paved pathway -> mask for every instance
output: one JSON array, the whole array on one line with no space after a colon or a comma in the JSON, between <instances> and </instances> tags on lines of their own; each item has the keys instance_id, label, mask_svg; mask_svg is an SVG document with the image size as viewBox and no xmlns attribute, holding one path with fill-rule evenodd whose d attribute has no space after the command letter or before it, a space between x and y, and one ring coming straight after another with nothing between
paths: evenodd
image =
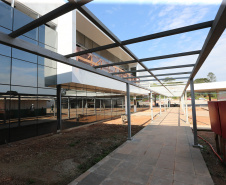
<instances>
[{"instance_id":1,"label":"paved pathway","mask_svg":"<svg viewBox=\"0 0 226 185\"><path fill-rule=\"evenodd\" d=\"M199 149L192 147L193 139L191 128L182 121L178 122L179 115L178 112L179 108L170 108L167 112L163 112L156 120L135 135L132 141L128 141L121 146L116 150L86 172L69 185L140 185L213 185L213 182Z\"/></svg>"}]
</instances>

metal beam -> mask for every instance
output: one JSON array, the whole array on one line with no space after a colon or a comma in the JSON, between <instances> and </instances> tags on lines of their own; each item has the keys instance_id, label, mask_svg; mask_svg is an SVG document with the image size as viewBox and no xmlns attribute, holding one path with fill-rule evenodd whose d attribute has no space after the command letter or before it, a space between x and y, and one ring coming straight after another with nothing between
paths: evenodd
<instances>
[{"instance_id":1,"label":"metal beam","mask_svg":"<svg viewBox=\"0 0 226 185\"><path fill-rule=\"evenodd\" d=\"M95 48L95 51L99 51L116 47L124 45L127 45L145 41L150 40L156 39L160 38L174 35L183 33L197 30L207 28L212 26L213 22L214 21L207 21L209 22L205 22L192 25L179 28L161 32L144 36L126 40L124 41L113 43L116 45L110 44L106 45ZM87 12L88 10L84 8L80 8L79 11L82 9L81 13L85 14L85 16L87 16ZM66 56L68 56L73 57L81 55L81 51L80 53L73 53ZM89 49L82 52L82 54L92 53L92 49ZM90 18L90 16L87 17ZM97 27L99 27L98 24ZM113 39L112 39L113 41L115 40ZM94 24L96 24L95 22Z\"/></svg>"},{"instance_id":2,"label":"metal beam","mask_svg":"<svg viewBox=\"0 0 226 185\"><path fill-rule=\"evenodd\" d=\"M62 55L57 53L41 47L28 42L18 38L13 38L4 33L0 32L0 44L6 45L24 51L40 56L59 62L81 69L103 76L119 81L126 83L128 83L134 86L150 91L150 89L142 87L127 80L121 78L117 76L113 76L112 74L106 72L99 69L94 69L93 67L83 63L77 61L73 59L67 58Z\"/></svg>"},{"instance_id":3,"label":"metal beam","mask_svg":"<svg viewBox=\"0 0 226 185\"><path fill-rule=\"evenodd\" d=\"M192 67L196 64L187 64L185 65L170 66L157 68L152 68L145 70L146 69L140 70L136 70L130 71L120 72L110 73L114 75L117 74L122 74L126 73L141 72L147 71L162 70L168 69L179 68Z\"/></svg>"},{"instance_id":4,"label":"metal beam","mask_svg":"<svg viewBox=\"0 0 226 185\"><path fill-rule=\"evenodd\" d=\"M223 0L221 5L216 16L214 20L211 28L208 34L198 58L192 72L190 76L190 79L193 79L203 64L210 53L217 42L221 36L225 29L226 21L226 0ZM189 79L186 85L182 94L183 95L190 83Z\"/></svg>"},{"instance_id":5,"label":"metal beam","mask_svg":"<svg viewBox=\"0 0 226 185\"><path fill-rule=\"evenodd\" d=\"M151 79L149 80L145 80L133 81L130 82L136 82L149 81L156 81L156 79ZM173 80L178 79L188 79L189 77L188 75L188 77L174 78L169 78ZM166 80L166 78L164 79L158 79L161 80Z\"/></svg>"},{"instance_id":6,"label":"metal beam","mask_svg":"<svg viewBox=\"0 0 226 185\"><path fill-rule=\"evenodd\" d=\"M160 56L152 57L147 58L139 59L140 62L149 61L164 59L177 57L186 56L197 54L199 54L201 50L197 50L197 51L186 52L174 54ZM100 68L112 66L121 65L134 63L138 62L135 60L129 60L131 61L127 61L114 63L106 64L93 67L95 68Z\"/></svg>"},{"instance_id":7,"label":"metal beam","mask_svg":"<svg viewBox=\"0 0 226 185\"><path fill-rule=\"evenodd\" d=\"M160 74L154 75L157 76L164 76L177 75L190 74L192 73L190 72L182 72L178 73L172 73ZM126 79L139 78L149 77L153 77L150 75L146 75L142 76L130 77L123 78Z\"/></svg>"},{"instance_id":8,"label":"metal beam","mask_svg":"<svg viewBox=\"0 0 226 185\"><path fill-rule=\"evenodd\" d=\"M83 0L81 1L72 1L65 4L44 15L37 19L31 22L16 30L9 34L9 36L15 38L26 33L27 32L32 30L54 19L75 9L88 3L93 0Z\"/></svg>"}]
</instances>

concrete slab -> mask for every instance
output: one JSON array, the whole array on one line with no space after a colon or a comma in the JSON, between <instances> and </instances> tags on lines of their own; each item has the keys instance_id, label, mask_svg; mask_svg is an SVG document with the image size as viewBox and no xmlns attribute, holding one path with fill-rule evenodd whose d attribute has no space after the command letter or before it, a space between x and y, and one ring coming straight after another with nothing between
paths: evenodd
<instances>
[{"instance_id":1,"label":"concrete slab","mask_svg":"<svg viewBox=\"0 0 226 185\"><path fill-rule=\"evenodd\" d=\"M190 125L180 120L182 116L178 116L178 112L179 108L170 108L168 111L164 112L156 118L154 122L151 123L133 137L133 140L125 142L125 143L86 172L69 184L72 185L84 185L89 184L112 185L116 184L125 185L178 185L195 185L199 184L212 185L214 184L199 149L193 147L193 134L189 126Z\"/></svg>"}]
</instances>

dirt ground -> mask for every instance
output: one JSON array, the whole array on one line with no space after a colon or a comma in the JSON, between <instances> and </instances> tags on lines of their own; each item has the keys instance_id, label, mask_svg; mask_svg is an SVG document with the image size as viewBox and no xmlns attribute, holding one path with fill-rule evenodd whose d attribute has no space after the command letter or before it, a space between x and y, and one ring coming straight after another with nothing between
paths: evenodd
<instances>
[{"instance_id":1,"label":"dirt ground","mask_svg":"<svg viewBox=\"0 0 226 185\"><path fill-rule=\"evenodd\" d=\"M38 185L42 185L46 184L51 185L66 185L76 178L81 174L99 161L127 140L127 124L123 125L121 119L121 118L116 119L89 126L82 127L58 134L54 134L43 137L29 139L12 143L8 145L4 145L0 146L0 185L26 185L31 184ZM132 136L138 132L146 125L150 122L150 109L131 116L132 122ZM160 108L155 108L154 113L158 112Z\"/></svg>"},{"instance_id":2,"label":"dirt ground","mask_svg":"<svg viewBox=\"0 0 226 185\"><path fill-rule=\"evenodd\" d=\"M197 125L200 126L210 126L209 112L208 107L196 107L196 111ZM192 110L190 106L188 109L189 121L191 125L192 123Z\"/></svg>"},{"instance_id":3,"label":"dirt ground","mask_svg":"<svg viewBox=\"0 0 226 185\"><path fill-rule=\"evenodd\" d=\"M209 146L203 140L199 139L199 143L203 146L203 149L201 149L202 154L208 168L210 173L213 180L216 185L225 185L226 183L226 165L223 164L216 156ZM216 147L214 138L214 134L213 132L199 131L198 130L198 135L199 135L210 143L216 151Z\"/></svg>"}]
</instances>

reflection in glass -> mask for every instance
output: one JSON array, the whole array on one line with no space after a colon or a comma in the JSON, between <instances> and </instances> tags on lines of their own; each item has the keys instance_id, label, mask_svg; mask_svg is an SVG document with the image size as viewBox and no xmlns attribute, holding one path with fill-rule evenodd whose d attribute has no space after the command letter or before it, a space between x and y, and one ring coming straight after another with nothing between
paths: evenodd
<instances>
[{"instance_id":1,"label":"reflection in glass","mask_svg":"<svg viewBox=\"0 0 226 185\"><path fill-rule=\"evenodd\" d=\"M0 55L0 83L5 84L10 84L10 72L11 58Z\"/></svg>"},{"instance_id":2,"label":"reflection in glass","mask_svg":"<svg viewBox=\"0 0 226 185\"><path fill-rule=\"evenodd\" d=\"M14 20L13 29L14 31L27 24L31 22L32 20L33 22L33 19L25 14L21 12L16 9L14 9ZM38 28L36 28L32 30L26 33L25 32L25 36L26 36L35 40L38 40Z\"/></svg>"},{"instance_id":3,"label":"reflection in glass","mask_svg":"<svg viewBox=\"0 0 226 185\"><path fill-rule=\"evenodd\" d=\"M15 58L31 62L36 63L37 63L37 55L32 54L24 51L13 48L12 49L12 57Z\"/></svg>"},{"instance_id":4,"label":"reflection in glass","mask_svg":"<svg viewBox=\"0 0 226 185\"><path fill-rule=\"evenodd\" d=\"M38 87L48 87L53 86L57 84L57 70L53 68L51 68L44 66L38 65Z\"/></svg>"},{"instance_id":5,"label":"reflection in glass","mask_svg":"<svg viewBox=\"0 0 226 185\"><path fill-rule=\"evenodd\" d=\"M12 30L12 24L13 12L13 8L5 3L1 1L0 2L0 26L2 26L11 30Z\"/></svg>"},{"instance_id":6,"label":"reflection in glass","mask_svg":"<svg viewBox=\"0 0 226 185\"><path fill-rule=\"evenodd\" d=\"M54 30L44 25L43 25L39 27L39 42L40 42L44 44L48 45L54 48L57 48L57 32Z\"/></svg>"},{"instance_id":7,"label":"reflection in glass","mask_svg":"<svg viewBox=\"0 0 226 185\"><path fill-rule=\"evenodd\" d=\"M15 59L13 59L12 62L12 85L19 85L28 86L37 87L37 65L32 63L27 62Z\"/></svg>"}]
</instances>

